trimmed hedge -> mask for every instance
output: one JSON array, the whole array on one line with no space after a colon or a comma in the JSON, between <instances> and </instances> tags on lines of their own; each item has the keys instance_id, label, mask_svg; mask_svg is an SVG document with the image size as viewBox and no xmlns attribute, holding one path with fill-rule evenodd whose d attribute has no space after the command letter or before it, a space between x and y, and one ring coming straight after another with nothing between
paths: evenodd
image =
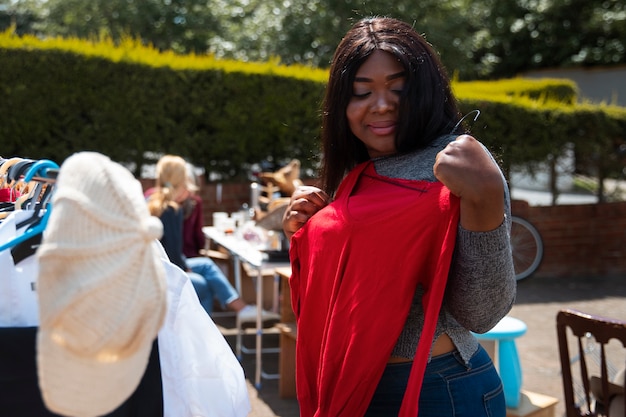
<instances>
[{"instance_id":1,"label":"trimmed hedge","mask_svg":"<svg viewBox=\"0 0 626 417\"><path fill-rule=\"evenodd\" d=\"M109 40L91 41L59 38L43 40L28 36L20 37L7 32L0 34L0 116L0 155L50 159L60 162L78 150L95 150L136 167L136 175L142 165L153 162L159 153L167 152L179 154L225 179L242 178L252 164L267 160L278 165L294 157L302 160L304 177L316 167L318 155L319 109L328 73L324 70L300 66L284 66L277 62L251 63L215 59L209 56L179 55L169 52L162 53L129 38L116 46ZM572 82L561 80L530 80L520 78L490 82L452 82L464 113L478 108L482 113L473 126L472 132L497 155L506 169L512 165L532 164L560 153L566 143L574 143L580 157L589 159L588 165L611 159L616 147L626 142L626 108L577 104L577 87Z\"/></svg>"}]
</instances>

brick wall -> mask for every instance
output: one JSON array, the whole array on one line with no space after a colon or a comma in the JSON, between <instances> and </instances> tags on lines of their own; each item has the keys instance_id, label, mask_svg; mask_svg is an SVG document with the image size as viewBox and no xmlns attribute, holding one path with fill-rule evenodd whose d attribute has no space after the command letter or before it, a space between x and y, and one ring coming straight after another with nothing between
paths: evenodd
<instances>
[{"instance_id":1,"label":"brick wall","mask_svg":"<svg viewBox=\"0 0 626 417\"><path fill-rule=\"evenodd\" d=\"M544 245L544 254L542 262L533 277L561 277L626 276L626 202L597 204L544 206L530 207L525 201L513 201L513 213L531 222L541 234Z\"/></svg>"},{"instance_id":2,"label":"brick wall","mask_svg":"<svg viewBox=\"0 0 626 417\"><path fill-rule=\"evenodd\" d=\"M201 185L199 193L204 201L203 208L206 225L212 225L212 212L234 212L239 210L243 203L249 202L250 198L250 185L247 183L233 183L219 185L215 183ZM141 181L144 191L154 185L154 180L150 179L142 179Z\"/></svg>"},{"instance_id":3,"label":"brick wall","mask_svg":"<svg viewBox=\"0 0 626 417\"><path fill-rule=\"evenodd\" d=\"M626 202L580 205L530 206L524 201L515 200L512 205L513 213L531 222L541 234L544 245L544 254L542 262L533 277L614 276L626 276ZM218 185L213 183L202 186L200 193L204 201L205 222L210 225L212 221L212 212L217 211L233 212L238 210L244 202L249 202L250 196L249 184L222 184L221 201L217 201ZM143 180L144 187L150 187L153 181Z\"/></svg>"}]
</instances>

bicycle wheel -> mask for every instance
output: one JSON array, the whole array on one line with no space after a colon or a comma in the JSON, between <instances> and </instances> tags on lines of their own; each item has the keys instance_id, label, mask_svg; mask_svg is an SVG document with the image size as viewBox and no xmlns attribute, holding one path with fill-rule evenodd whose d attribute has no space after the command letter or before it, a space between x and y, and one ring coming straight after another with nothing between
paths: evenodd
<instances>
[{"instance_id":1,"label":"bicycle wheel","mask_svg":"<svg viewBox=\"0 0 626 417\"><path fill-rule=\"evenodd\" d=\"M517 216L512 216L512 225L510 239L515 273L517 281L523 279L529 276L536 271L542 259L543 253L543 243L540 235L536 228L531 223L524 219Z\"/></svg>"}]
</instances>

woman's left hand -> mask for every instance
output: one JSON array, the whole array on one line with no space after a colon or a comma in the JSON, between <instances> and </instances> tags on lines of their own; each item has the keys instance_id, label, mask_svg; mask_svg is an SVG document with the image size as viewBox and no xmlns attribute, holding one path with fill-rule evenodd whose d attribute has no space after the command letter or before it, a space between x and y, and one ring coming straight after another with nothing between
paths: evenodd
<instances>
[{"instance_id":1,"label":"woman's left hand","mask_svg":"<svg viewBox=\"0 0 626 417\"><path fill-rule=\"evenodd\" d=\"M500 170L480 143L470 135L460 135L437 155L433 169L436 178L444 184L452 193L461 199L461 224L466 230L481 231L487 231L495 229L502 223L504 216L504 186Z\"/></svg>"},{"instance_id":2,"label":"woman's left hand","mask_svg":"<svg viewBox=\"0 0 626 417\"><path fill-rule=\"evenodd\" d=\"M322 190L316 187L303 185L296 188L284 213L282 223L285 236L290 240L294 233L298 230L317 212L329 204L330 200L329 196Z\"/></svg>"}]
</instances>

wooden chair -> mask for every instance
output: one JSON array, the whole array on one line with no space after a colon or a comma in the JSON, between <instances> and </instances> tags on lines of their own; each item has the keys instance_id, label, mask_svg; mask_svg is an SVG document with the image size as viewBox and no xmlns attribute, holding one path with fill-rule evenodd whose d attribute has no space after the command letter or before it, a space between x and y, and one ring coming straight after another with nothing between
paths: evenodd
<instances>
[{"instance_id":1,"label":"wooden chair","mask_svg":"<svg viewBox=\"0 0 626 417\"><path fill-rule=\"evenodd\" d=\"M610 361L607 349L609 343L613 338L621 341L622 347L626 348L626 321L619 320L585 313L575 310L568 309L559 311L556 318L558 342L561 365L566 417L597 416L626 417L626 395L624 395L625 378L623 373L619 381L611 381L609 374ZM619 361L619 368L626 366L626 354L620 349L621 357ZM576 381L582 384L582 394L575 395ZM599 369L600 376L593 375L595 370L595 358ZM575 346L573 351L577 351L577 356L570 356L570 346ZM593 352L590 352L589 343L593 343ZM572 372L577 368L579 373ZM599 358L597 352L599 346Z\"/></svg>"}]
</instances>

